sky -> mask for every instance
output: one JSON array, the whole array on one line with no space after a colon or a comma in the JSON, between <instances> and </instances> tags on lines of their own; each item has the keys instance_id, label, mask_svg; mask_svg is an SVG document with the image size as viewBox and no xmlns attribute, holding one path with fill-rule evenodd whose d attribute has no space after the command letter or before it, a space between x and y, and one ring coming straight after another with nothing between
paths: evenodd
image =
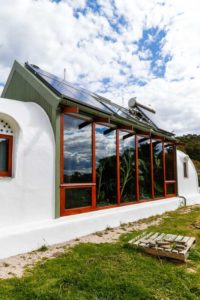
<instances>
[{"instance_id":1,"label":"sky","mask_svg":"<svg viewBox=\"0 0 200 300\"><path fill-rule=\"evenodd\" d=\"M178 135L187 133L200 134L200 16L200 0L68 0L0 0L0 94L3 89L14 60L32 63L62 78L66 68L66 79L92 91L100 94L121 105L128 106L128 100L133 97L137 97L138 102L149 105L156 110L156 123L162 128L173 132Z\"/></svg>"}]
</instances>

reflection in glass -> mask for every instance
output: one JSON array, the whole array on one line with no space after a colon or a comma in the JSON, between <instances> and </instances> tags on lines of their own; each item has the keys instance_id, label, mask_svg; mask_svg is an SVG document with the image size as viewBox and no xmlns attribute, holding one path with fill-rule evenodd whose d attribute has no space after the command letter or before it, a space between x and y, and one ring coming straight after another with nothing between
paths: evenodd
<instances>
[{"instance_id":1,"label":"reflection in glass","mask_svg":"<svg viewBox=\"0 0 200 300\"><path fill-rule=\"evenodd\" d=\"M170 144L165 144L165 148L164 146L165 152L165 162L166 176L166 180L175 180L175 164L174 160L175 154L175 149L174 145Z\"/></svg>"},{"instance_id":2,"label":"reflection in glass","mask_svg":"<svg viewBox=\"0 0 200 300\"><path fill-rule=\"evenodd\" d=\"M80 129L80 125L85 121L66 115L64 117L64 183L77 183L92 182L92 125L90 124Z\"/></svg>"},{"instance_id":3,"label":"reflection in glass","mask_svg":"<svg viewBox=\"0 0 200 300\"><path fill-rule=\"evenodd\" d=\"M166 186L166 193L167 195L174 194L175 194L175 183L168 183Z\"/></svg>"},{"instance_id":4,"label":"reflection in glass","mask_svg":"<svg viewBox=\"0 0 200 300\"><path fill-rule=\"evenodd\" d=\"M138 162L139 182L139 189L140 199L148 199L152 198L151 187L151 168L150 143L150 139L147 137L139 137L138 135Z\"/></svg>"},{"instance_id":5,"label":"reflection in glass","mask_svg":"<svg viewBox=\"0 0 200 300\"><path fill-rule=\"evenodd\" d=\"M65 189L65 209L79 208L82 207L91 206L91 188L72 188L70 189Z\"/></svg>"},{"instance_id":6,"label":"reflection in glass","mask_svg":"<svg viewBox=\"0 0 200 300\"><path fill-rule=\"evenodd\" d=\"M96 125L96 180L97 206L104 206L118 203L117 202L116 193L117 189L117 185L116 178L117 180L116 165L116 131L114 130L108 133L108 128L100 125Z\"/></svg>"},{"instance_id":7,"label":"reflection in glass","mask_svg":"<svg viewBox=\"0 0 200 300\"><path fill-rule=\"evenodd\" d=\"M121 202L130 202L135 200L136 199L135 186L135 179L136 181L135 174L135 136L131 136L125 139L122 138L128 134L124 132L120 132L120 190Z\"/></svg>"},{"instance_id":8,"label":"reflection in glass","mask_svg":"<svg viewBox=\"0 0 200 300\"><path fill-rule=\"evenodd\" d=\"M164 194L164 183L163 164L163 154L162 141L154 140L152 140L153 161L153 167L154 185L154 194L155 198L158 197L162 197Z\"/></svg>"},{"instance_id":9,"label":"reflection in glass","mask_svg":"<svg viewBox=\"0 0 200 300\"><path fill-rule=\"evenodd\" d=\"M0 171L3 172L7 172L8 170L8 140L4 138L0 138Z\"/></svg>"}]
</instances>

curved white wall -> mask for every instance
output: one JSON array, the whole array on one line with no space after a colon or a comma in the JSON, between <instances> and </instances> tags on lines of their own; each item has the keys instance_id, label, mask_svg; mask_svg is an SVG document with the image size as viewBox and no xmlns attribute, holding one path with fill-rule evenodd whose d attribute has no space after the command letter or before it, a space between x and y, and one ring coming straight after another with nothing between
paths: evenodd
<instances>
[{"instance_id":1,"label":"curved white wall","mask_svg":"<svg viewBox=\"0 0 200 300\"><path fill-rule=\"evenodd\" d=\"M177 167L178 187L178 195L183 196L188 200L187 204L200 203L200 195L198 185L198 179L197 172L194 165L192 161L186 154L181 151L177 150ZM188 177L184 179L184 169L183 164L185 159L186 159L188 166Z\"/></svg>"},{"instance_id":2,"label":"curved white wall","mask_svg":"<svg viewBox=\"0 0 200 300\"><path fill-rule=\"evenodd\" d=\"M34 103L28 103L0 98L0 117L10 124L14 132L13 159L13 172L11 178L0 177L0 228L26 223L51 219L54 218L55 210L55 144L54 137L51 125L47 115L41 107Z\"/></svg>"}]
</instances>

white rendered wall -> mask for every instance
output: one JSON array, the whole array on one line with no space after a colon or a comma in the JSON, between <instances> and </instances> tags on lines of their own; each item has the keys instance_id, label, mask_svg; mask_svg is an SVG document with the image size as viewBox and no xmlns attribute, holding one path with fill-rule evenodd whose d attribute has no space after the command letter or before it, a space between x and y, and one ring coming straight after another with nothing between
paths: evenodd
<instances>
[{"instance_id":1,"label":"white rendered wall","mask_svg":"<svg viewBox=\"0 0 200 300\"><path fill-rule=\"evenodd\" d=\"M188 205L196 204L196 203L200 204L200 196L198 184L198 177L197 172L194 165L192 161L186 154L181 151L177 151L177 167L178 191L178 195L183 196L185 197ZM184 161L187 161L188 173L188 177L184 179L184 169L183 165Z\"/></svg>"},{"instance_id":2,"label":"white rendered wall","mask_svg":"<svg viewBox=\"0 0 200 300\"><path fill-rule=\"evenodd\" d=\"M50 122L46 114L40 106L34 103L28 103L0 98L0 118L8 122L14 132L13 159L13 171L12 178L0 177L0 229L5 227L45 220L54 218L55 204L55 196L54 192L55 182L54 178L55 168L55 146L54 137Z\"/></svg>"},{"instance_id":3,"label":"white rendered wall","mask_svg":"<svg viewBox=\"0 0 200 300\"><path fill-rule=\"evenodd\" d=\"M63 217L58 219L42 222L33 223L26 226L18 226L11 228L0 229L0 259L18 254L27 252L38 249L43 245L50 245L67 241L105 229L109 226L114 227L120 226L121 223L126 223L135 221L155 215L161 214L165 212L174 210L183 205L183 199L176 197L172 198L160 200L114 208L85 213L77 215Z\"/></svg>"}]
</instances>

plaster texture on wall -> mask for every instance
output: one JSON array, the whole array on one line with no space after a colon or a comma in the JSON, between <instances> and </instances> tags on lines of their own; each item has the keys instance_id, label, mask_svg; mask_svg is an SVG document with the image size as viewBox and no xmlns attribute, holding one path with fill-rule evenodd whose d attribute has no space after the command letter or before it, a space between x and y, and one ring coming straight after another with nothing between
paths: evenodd
<instances>
[{"instance_id":1,"label":"plaster texture on wall","mask_svg":"<svg viewBox=\"0 0 200 300\"><path fill-rule=\"evenodd\" d=\"M55 146L54 137L50 122L46 114L40 106L34 103L30 103L0 98L0 118L9 124L12 129L14 138L13 153L13 169L11 178L0 177L0 229L11 226L54 218L55 202L55 196L54 192L55 182Z\"/></svg>"},{"instance_id":2,"label":"plaster texture on wall","mask_svg":"<svg viewBox=\"0 0 200 300\"><path fill-rule=\"evenodd\" d=\"M183 152L178 150L177 153L177 170L178 194L179 196L183 196L186 198L187 204L188 205L190 205L200 203L200 196L198 184L198 177L197 172L193 163L191 159ZM184 168L183 166L184 160L187 164L188 177L184 179Z\"/></svg>"}]
</instances>

